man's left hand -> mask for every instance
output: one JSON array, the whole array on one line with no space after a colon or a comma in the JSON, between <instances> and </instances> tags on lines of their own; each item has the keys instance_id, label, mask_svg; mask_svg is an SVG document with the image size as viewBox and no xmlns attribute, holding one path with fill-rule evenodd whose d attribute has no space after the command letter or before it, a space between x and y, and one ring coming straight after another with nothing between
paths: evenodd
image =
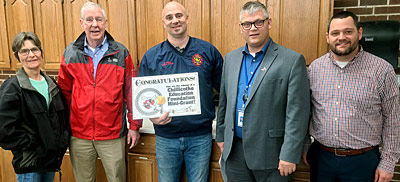
<instances>
[{"instance_id":1,"label":"man's left hand","mask_svg":"<svg viewBox=\"0 0 400 182\"><path fill-rule=\"evenodd\" d=\"M131 149L138 143L140 136L140 135L139 131L131 130L129 129L127 136L127 142L129 146L129 149Z\"/></svg>"},{"instance_id":2,"label":"man's left hand","mask_svg":"<svg viewBox=\"0 0 400 182\"><path fill-rule=\"evenodd\" d=\"M280 171L280 175L283 176L287 176L292 173L295 172L296 168L296 164L294 163L289 162L281 160L280 159L279 164L278 170Z\"/></svg>"},{"instance_id":3,"label":"man's left hand","mask_svg":"<svg viewBox=\"0 0 400 182\"><path fill-rule=\"evenodd\" d=\"M380 169L376 169L375 174L375 178L374 182L388 182L392 180L394 174L392 173L390 173Z\"/></svg>"}]
</instances>

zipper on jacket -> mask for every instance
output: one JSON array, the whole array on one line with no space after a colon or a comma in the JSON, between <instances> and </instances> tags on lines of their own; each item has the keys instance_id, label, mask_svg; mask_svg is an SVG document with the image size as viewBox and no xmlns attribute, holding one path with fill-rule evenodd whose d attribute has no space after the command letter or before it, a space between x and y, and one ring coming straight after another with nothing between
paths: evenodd
<instances>
[{"instance_id":1,"label":"zipper on jacket","mask_svg":"<svg viewBox=\"0 0 400 182\"><path fill-rule=\"evenodd\" d=\"M93 142L95 138L95 97L96 99L95 95L96 91L95 86L95 79L93 83L93 89L94 87L93 92L93 111L92 109L93 114L92 112L93 118L93 130L92 134Z\"/></svg>"},{"instance_id":2,"label":"zipper on jacket","mask_svg":"<svg viewBox=\"0 0 400 182\"><path fill-rule=\"evenodd\" d=\"M96 82L94 77L92 73L93 81L93 109L92 113L93 119L93 125L92 140L94 143L95 139L95 103L94 103L96 98L95 95L96 91L95 87L96 89ZM119 52L121 51L119 49L118 51L105 55L100 59L98 64L96 72L96 77L97 75L97 74L99 70L102 60L106 57L108 57L118 53ZM87 55L85 55L89 57L92 62L93 65L93 61L91 57ZM94 70L94 67L93 68Z\"/></svg>"},{"instance_id":3,"label":"zipper on jacket","mask_svg":"<svg viewBox=\"0 0 400 182\"><path fill-rule=\"evenodd\" d=\"M95 98L96 89L96 85L95 76L94 78L93 73L91 73L91 74L93 81L93 97L92 114L93 129L92 132L92 139L94 142L95 138L95 102L96 96ZM90 69L94 69L93 59L89 56L88 57L92 63L92 68ZM101 59L99 62L100 63ZM97 69L99 66L98 64L98 66Z\"/></svg>"}]
</instances>

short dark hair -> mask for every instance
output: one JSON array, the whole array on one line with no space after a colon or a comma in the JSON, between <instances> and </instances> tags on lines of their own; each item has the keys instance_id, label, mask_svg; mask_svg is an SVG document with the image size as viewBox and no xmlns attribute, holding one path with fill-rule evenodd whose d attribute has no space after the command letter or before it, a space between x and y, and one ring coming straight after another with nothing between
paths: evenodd
<instances>
[{"instance_id":1,"label":"short dark hair","mask_svg":"<svg viewBox=\"0 0 400 182\"><path fill-rule=\"evenodd\" d=\"M359 30L361 26L360 25L358 21L358 17L353 13L349 11L342 11L338 13L337 13L330 18L328 25L328 30L327 30L329 33L330 29L330 25L332 20L335 19L343 19L348 17L352 17L354 23L357 28L357 30Z\"/></svg>"},{"instance_id":2,"label":"short dark hair","mask_svg":"<svg viewBox=\"0 0 400 182\"><path fill-rule=\"evenodd\" d=\"M35 33L31 32L19 32L15 37L12 44L12 50L14 54L18 61L20 61L18 54L18 52L24 44L25 41L27 40L31 40L34 44L35 46L39 48L41 52L43 52L41 47L41 43L38 37Z\"/></svg>"}]
</instances>

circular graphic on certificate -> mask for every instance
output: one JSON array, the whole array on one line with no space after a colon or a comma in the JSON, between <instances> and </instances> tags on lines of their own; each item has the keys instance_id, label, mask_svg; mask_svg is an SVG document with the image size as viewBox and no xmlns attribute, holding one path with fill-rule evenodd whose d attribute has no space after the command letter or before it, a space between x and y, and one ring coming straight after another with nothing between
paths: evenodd
<instances>
[{"instance_id":1,"label":"circular graphic on certificate","mask_svg":"<svg viewBox=\"0 0 400 182\"><path fill-rule=\"evenodd\" d=\"M138 93L137 98L135 101L135 106L138 111L142 114L148 116L154 115L160 111L160 106L156 103L161 99L159 98L163 96L161 94L157 89L151 88L145 88Z\"/></svg>"}]
</instances>

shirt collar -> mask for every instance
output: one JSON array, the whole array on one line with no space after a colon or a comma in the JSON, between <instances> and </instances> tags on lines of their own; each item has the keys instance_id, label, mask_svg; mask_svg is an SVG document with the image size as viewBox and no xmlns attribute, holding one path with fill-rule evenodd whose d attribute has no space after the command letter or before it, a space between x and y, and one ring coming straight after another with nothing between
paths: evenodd
<instances>
[{"instance_id":1,"label":"shirt collar","mask_svg":"<svg viewBox=\"0 0 400 182\"><path fill-rule=\"evenodd\" d=\"M96 47L97 48L101 48L107 41L107 36L104 36L104 39L101 44ZM85 37L84 43L84 47L87 48L89 48L89 46L87 42L87 37Z\"/></svg>"},{"instance_id":2,"label":"shirt collar","mask_svg":"<svg viewBox=\"0 0 400 182\"><path fill-rule=\"evenodd\" d=\"M265 54L268 47L271 41L271 39L270 37L266 45L258 52L256 54L262 53ZM248 54L250 55L248 48L247 43L246 44L243 49L243 51L242 49L243 54Z\"/></svg>"},{"instance_id":3,"label":"shirt collar","mask_svg":"<svg viewBox=\"0 0 400 182\"><path fill-rule=\"evenodd\" d=\"M185 44L181 49L180 47L173 45L167 38L167 42L179 52L182 53L185 49L189 42L189 41L191 38L192 37L188 36L188 39Z\"/></svg>"}]
</instances>

